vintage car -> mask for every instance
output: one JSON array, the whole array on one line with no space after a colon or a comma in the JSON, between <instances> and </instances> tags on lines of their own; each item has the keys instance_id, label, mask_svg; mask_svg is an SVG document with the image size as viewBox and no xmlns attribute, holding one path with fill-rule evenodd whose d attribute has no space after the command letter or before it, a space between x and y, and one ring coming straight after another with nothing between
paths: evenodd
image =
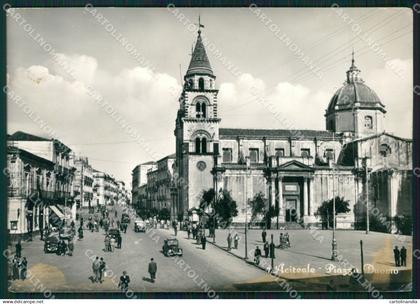
<instances>
[{"instance_id":1,"label":"vintage car","mask_svg":"<svg viewBox=\"0 0 420 304\"><path fill-rule=\"evenodd\" d=\"M124 212L121 216L121 223L128 223L126 224L130 223L130 218L129 214L125 213Z\"/></svg>"},{"instance_id":2,"label":"vintage car","mask_svg":"<svg viewBox=\"0 0 420 304\"><path fill-rule=\"evenodd\" d=\"M140 220L136 220L134 223L134 231L137 232L146 232L146 225L144 221Z\"/></svg>"},{"instance_id":3,"label":"vintage car","mask_svg":"<svg viewBox=\"0 0 420 304\"><path fill-rule=\"evenodd\" d=\"M108 234L111 238L118 239L118 238L120 235L120 230L118 229L109 229L108 232Z\"/></svg>"},{"instance_id":4,"label":"vintage car","mask_svg":"<svg viewBox=\"0 0 420 304\"><path fill-rule=\"evenodd\" d=\"M168 239L164 240L164 244L162 248L162 251L165 256L182 256L183 252L181 248L179 247L179 243L177 239L173 238L174 239Z\"/></svg>"},{"instance_id":5,"label":"vintage car","mask_svg":"<svg viewBox=\"0 0 420 304\"><path fill-rule=\"evenodd\" d=\"M51 235L47 237L44 242L44 252L47 253L52 253L50 252L56 253L58 249L59 239L60 238L56 235Z\"/></svg>"},{"instance_id":6,"label":"vintage car","mask_svg":"<svg viewBox=\"0 0 420 304\"><path fill-rule=\"evenodd\" d=\"M59 232L59 238L61 239L70 240L68 239L73 239L74 235L74 231L70 228L72 227L63 227L65 228L61 228Z\"/></svg>"}]
</instances>

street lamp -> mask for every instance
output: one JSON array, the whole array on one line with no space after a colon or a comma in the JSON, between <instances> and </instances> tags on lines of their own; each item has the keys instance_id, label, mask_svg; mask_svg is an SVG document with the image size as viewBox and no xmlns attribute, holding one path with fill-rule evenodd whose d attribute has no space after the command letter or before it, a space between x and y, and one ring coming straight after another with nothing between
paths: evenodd
<instances>
[{"instance_id":1,"label":"street lamp","mask_svg":"<svg viewBox=\"0 0 420 304\"><path fill-rule=\"evenodd\" d=\"M369 177L368 164L367 160L370 158L367 156L363 157L363 158L365 173L365 186L366 192L365 190L366 198L366 234L370 233L369 232L370 227L369 210L370 209L369 202Z\"/></svg>"},{"instance_id":2,"label":"street lamp","mask_svg":"<svg viewBox=\"0 0 420 304\"><path fill-rule=\"evenodd\" d=\"M246 158L246 167L245 186L245 258L247 261L248 257L248 240L247 236L248 232L248 189L248 172L250 168L250 159L248 155Z\"/></svg>"},{"instance_id":3,"label":"street lamp","mask_svg":"<svg viewBox=\"0 0 420 304\"><path fill-rule=\"evenodd\" d=\"M333 181L333 225L332 244L332 253L331 260L334 261L336 260L337 256L337 243L335 235L336 225L336 219L335 192L335 164L333 163L332 162Z\"/></svg>"}]
</instances>

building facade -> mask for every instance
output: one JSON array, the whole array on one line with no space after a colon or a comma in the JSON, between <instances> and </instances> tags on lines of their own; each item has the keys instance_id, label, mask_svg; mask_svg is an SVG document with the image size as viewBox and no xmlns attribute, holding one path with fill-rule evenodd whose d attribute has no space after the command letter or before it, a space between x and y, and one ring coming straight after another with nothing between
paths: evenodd
<instances>
[{"instance_id":1,"label":"building facade","mask_svg":"<svg viewBox=\"0 0 420 304\"><path fill-rule=\"evenodd\" d=\"M138 208L140 208L141 202L142 200L140 192L140 187L147 184L147 171L155 169L156 165L156 163L152 161L144 163L143 163L136 166L132 171L132 199L131 197L132 204Z\"/></svg>"},{"instance_id":2,"label":"building facade","mask_svg":"<svg viewBox=\"0 0 420 304\"><path fill-rule=\"evenodd\" d=\"M96 203L93 199L93 168L89 163L87 157L82 157L74 157L74 165L76 169L75 173L74 184L74 191L75 199L80 209L81 208L87 208L96 206Z\"/></svg>"},{"instance_id":3,"label":"building facade","mask_svg":"<svg viewBox=\"0 0 420 304\"><path fill-rule=\"evenodd\" d=\"M73 185L75 169L70 158L71 150L58 140L43 138L19 131L8 137L8 165L7 169L9 178L8 197L8 224L11 234L19 235L38 231L48 224L58 226L61 220L75 218L76 212L76 205L74 199Z\"/></svg>"},{"instance_id":4,"label":"building facade","mask_svg":"<svg viewBox=\"0 0 420 304\"><path fill-rule=\"evenodd\" d=\"M151 207L159 210L165 208L171 211L171 217L176 219L176 214L174 210L174 199L173 192L172 188L174 187L174 172L175 154L172 154L161 159L156 162L155 170L150 170L147 174L147 188L148 198L151 203Z\"/></svg>"},{"instance_id":5,"label":"building facade","mask_svg":"<svg viewBox=\"0 0 420 304\"><path fill-rule=\"evenodd\" d=\"M94 179L93 188L93 196L96 206L99 205L105 206L106 205L115 205L118 201L118 184L112 176L104 172L94 170L93 175L93 181Z\"/></svg>"},{"instance_id":6,"label":"building facade","mask_svg":"<svg viewBox=\"0 0 420 304\"><path fill-rule=\"evenodd\" d=\"M325 114L326 130L242 129L220 128L221 118L218 114L218 105L216 80L203 44L200 29L188 69L184 77L184 85L180 98L175 128L176 148L176 214L186 217L189 209L198 207L203 190L213 188L218 192L222 189L228 190L237 203L239 214L233 221L243 222L248 209L247 201L259 192L263 193L272 207L278 210L275 221L281 225L297 223L320 224L317 211L323 202L339 195L349 202L350 212L340 216L340 227L345 228L353 227L366 216L366 210L373 206L391 222L394 216L411 215L411 140L397 137L385 131L386 108L374 91L365 84L353 58L344 83L331 99ZM153 184L157 177L150 173L150 179Z\"/></svg>"}]
</instances>

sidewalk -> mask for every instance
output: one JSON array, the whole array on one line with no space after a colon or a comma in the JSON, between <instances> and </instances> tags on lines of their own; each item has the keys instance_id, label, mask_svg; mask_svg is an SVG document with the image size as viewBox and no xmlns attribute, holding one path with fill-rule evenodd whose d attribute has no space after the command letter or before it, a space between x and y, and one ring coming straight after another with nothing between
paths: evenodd
<instances>
[{"instance_id":1,"label":"sidewalk","mask_svg":"<svg viewBox=\"0 0 420 304\"><path fill-rule=\"evenodd\" d=\"M278 269L278 276L287 280L317 280L324 276L324 280L333 276L339 276L348 281L348 277L342 277L351 271L350 264L355 266L361 273L360 250L360 240L363 241L365 272L374 282L386 285L396 281L402 282L399 280L410 281L411 268L412 244L411 237L404 237L398 240L394 235L372 232L367 235L362 231L336 231L336 236L338 247L338 255L342 257L341 261L346 262L331 261L331 249L332 231L324 230L289 230L291 248L283 249L276 248L274 263L274 267ZM244 227L240 230L231 230L232 238L236 232L240 238L238 249L227 250L227 236L230 230L216 230L216 244L212 243L214 238L208 237L208 242L249 263L253 263L255 247L259 246L264 257L263 244L261 234L262 230L248 230L248 260L245 260L245 238ZM394 267L394 262L392 248L396 246L405 246L407 250L407 267ZM270 242L272 233L275 245L279 245L279 234L285 230L267 230L267 241ZM259 267L265 270L271 266L271 259L262 257ZM391 273L398 269L398 274Z\"/></svg>"}]
</instances>

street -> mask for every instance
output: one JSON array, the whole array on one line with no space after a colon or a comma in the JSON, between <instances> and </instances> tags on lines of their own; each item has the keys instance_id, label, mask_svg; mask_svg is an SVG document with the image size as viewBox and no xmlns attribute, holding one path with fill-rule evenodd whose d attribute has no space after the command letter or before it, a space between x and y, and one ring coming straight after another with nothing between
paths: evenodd
<instances>
[{"instance_id":1,"label":"street","mask_svg":"<svg viewBox=\"0 0 420 304\"><path fill-rule=\"evenodd\" d=\"M41 282L45 288L54 292L77 291L118 291L118 284L119 278L125 269L132 280L129 285L131 290L138 292L192 291L196 292L221 291L233 291L238 290L236 285L245 284L263 280L272 280L269 275L251 265L247 264L235 257L228 255L222 250L209 244L205 251L192 240L188 240L185 231L179 231L177 238L184 253L181 258L175 259L164 256L161 252L164 239L168 237L173 237L173 230L155 229L149 230L145 233L134 233L132 220L125 235L122 231L122 249L117 249L113 252L103 252L105 235L102 229L98 232L84 231L84 239L80 241L75 240L75 247L73 256L58 256L54 254L43 254L43 243L37 236L33 242L23 242L23 254L28 260L29 272ZM92 283L89 278L92 274L92 260L88 258L97 255L105 259L108 275L103 283ZM10 291L35 291L37 287L29 280L21 281L12 281ZM148 264L152 256L157 263L158 269L155 283L149 282Z\"/></svg>"}]
</instances>

